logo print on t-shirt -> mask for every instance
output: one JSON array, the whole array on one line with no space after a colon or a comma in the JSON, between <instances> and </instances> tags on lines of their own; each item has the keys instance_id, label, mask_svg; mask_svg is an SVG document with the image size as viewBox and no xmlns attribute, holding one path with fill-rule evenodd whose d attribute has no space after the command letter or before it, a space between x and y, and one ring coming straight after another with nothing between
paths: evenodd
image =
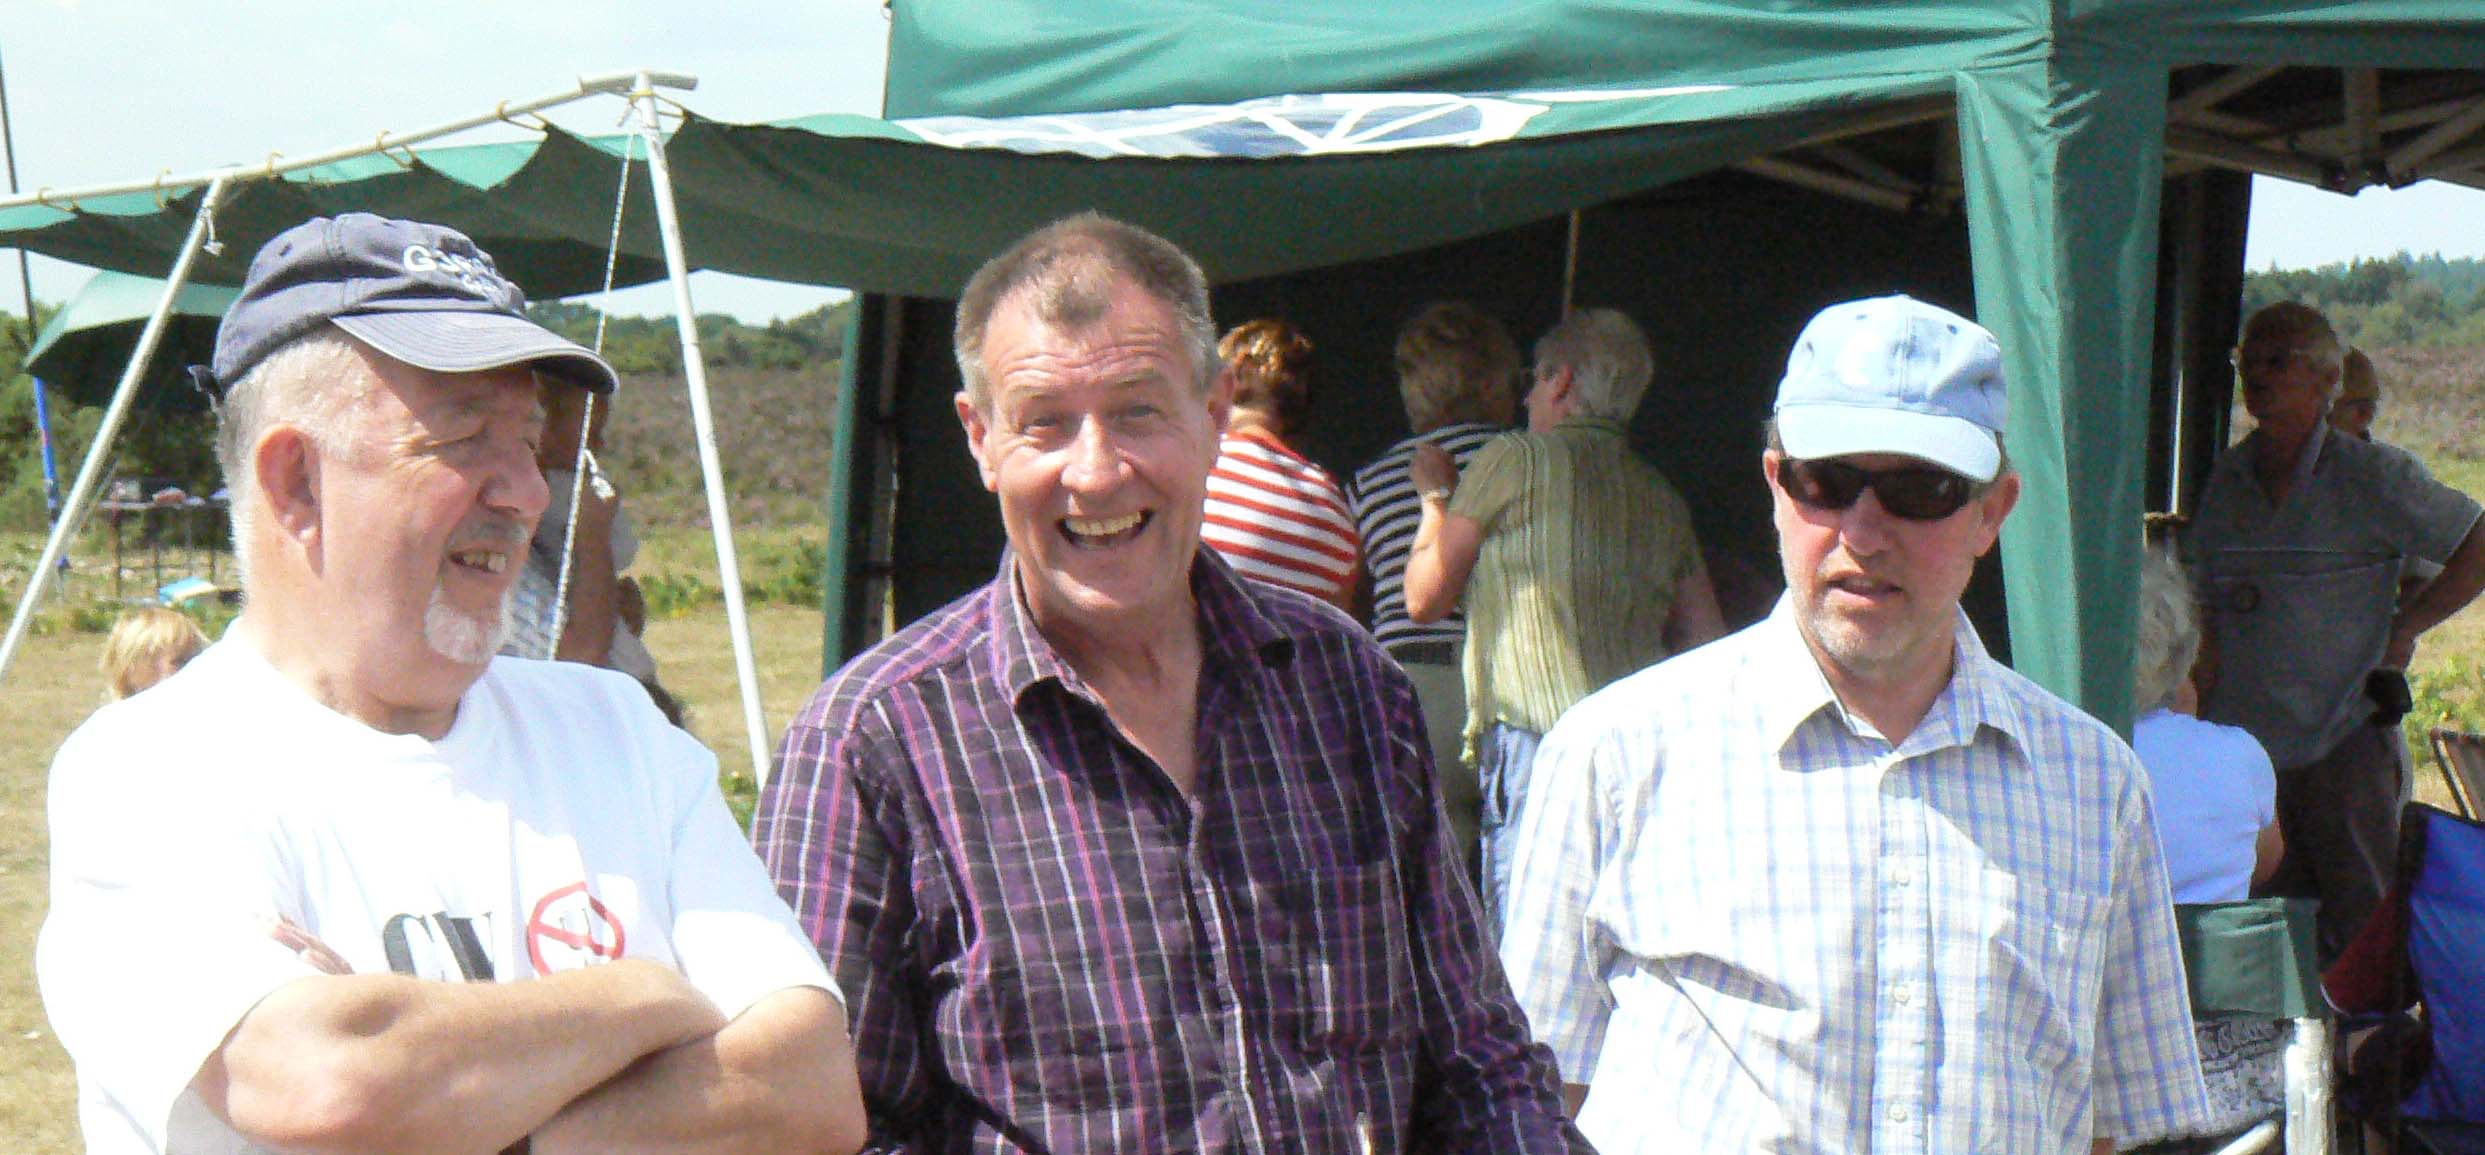
<instances>
[{"instance_id":1,"label":"logo print on t-shirt","mask_svg":"<svg viewBox=\"0 0 2485 1155\"><path fill-rule=\"evenodd\" d=\"M547 893L535 906L528 920L526 939L529 958L538 976L623 958L625 939L623 927L607 906L586 890L586 882L580 881Z\"/></svg>"},{"instance_id":2,"label":"logo print on t-shirt","mask_svg":"<svg viewBox=\"0 0 2485 1155\"><path fill-rule=\"evenodd\" d=\"M481 944L489 935L489 915L474 918L439 912L428 915L399 914L389 919L382 932L383 947L391 972L439 981L490 981L495 977L490 955ZM485 931L479 936L476 922L484 921Z\"/></svg>"}]
</instances>

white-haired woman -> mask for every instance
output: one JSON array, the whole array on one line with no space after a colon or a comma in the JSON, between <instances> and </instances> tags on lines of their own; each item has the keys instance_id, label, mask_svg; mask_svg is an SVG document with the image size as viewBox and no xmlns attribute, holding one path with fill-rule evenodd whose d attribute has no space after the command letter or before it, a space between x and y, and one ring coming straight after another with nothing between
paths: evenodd
<instances>
[{"instance_id":1,"label":"white-haired woman","mask_svg":"<svg viewBox=\"0 0 2485 1155\"><path fill-rule=\"evenodd\" d=\"M2151 778L2164 854L2177 903L2233 901L2248 897L2250 886L2274 872L2283 849L2275 822L2275 775L2269 755L2247 731L2194 718L2197 698L2190 676L2202 639L2187 573L2167 550L2151 549L2143 567L2134 706L2139 718L2132 740Z\"/></svg>"},{"instance_id":2,"label":"white-haired woman","mask_svg":"<svg viewBox=\"0 0 2485 1155\"><path fill-rule=\"evenodd\" d=\"M2198 699L2190 676L2201 646L2197 610L2186 572L2167 550L2152 547L2145 558L2142 576L2133 743L2152 781L2159 835L2176 903L2239 901L2275 871L2283 851L2275 819L2275 777L2270 757L2249 732L2192 717ZM2211 1134L2239 1131L2284 1109L2280 1062L2284 1039L2276 1023L2248 1020L2209 1021L2198 1023L2198 1044L2214 1117Z\"/></svg>"}]
</instances>

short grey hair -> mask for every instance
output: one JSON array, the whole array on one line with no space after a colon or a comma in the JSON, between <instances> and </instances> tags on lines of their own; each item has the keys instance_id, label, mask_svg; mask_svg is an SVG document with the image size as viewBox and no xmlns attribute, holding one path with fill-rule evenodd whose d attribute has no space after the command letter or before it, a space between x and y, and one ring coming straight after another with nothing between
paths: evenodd
<instances>
[{"instance_id":1,"label":"short grey hair","mask_svg":"<svg viewBox=\"0 0 2485 1155\"><path fill-rule=\"evenodd\" d=\"M266 432L279 424L301 429L323 453L336 454L348 449L350 419L370 398L375 380L362 345L332 326L323 326L276 349L228 388L220 406L216 454L228 490L230 531L239 579L245 592L251 587L253 529L259 510L253 453Z\"/></svg>"},{"instance_id":2,"label":"short grey hair","mask_svg":"<svg viewBox=\"0 0 2485 1155\"><path fill-rule=\"evenodd\" d=\"M2238 346L2255 342L2274 343L2299 352L2329 372L2331 392L2335 392L2343 368L2345 347L2331 322L2319 309L2301 302L2288 300L2273 303L2253 313L2245 322Z\"/></svg>"},{"instance_id":3,"label":"short grey hair","mask_svg":"<svg viewBox=\"0 0 2485 1155\"><path fill-rule=\"evenodd\" d=\"M2168 547L2152 545L2146 549L2141 574L2134 695L2134 713L2143 714L2168 705L2189 676L2200 652L2201 636L2197 608L2188 573Z\"/></svg>"},{"instance_id":4,"label":"short grey hair","mask_svg":"<svg viewBox=\"0 0 2485 1155\"><path fill-rule=\"evenodd\" d=\"M966 393L979 411L990 405L990 386L981 357L990 320L1002 305L1024 297L1042 322L1077 331L1102 321L1116 287L1125 282L1167 304L1174 311L1198 392L1205 393L1215 381L1217 333L1211 316L1207 283L1199 265L1177 246L1147 230L1090 211L1056 221L1023 238L979 268L960 294L952 347Z\"/></svg>"},{"instance_id":5,"label":"short grey hair","mask_svg":"<svg viewBox=\"0 0 2485 1155\"><path fill-rule=\"evenodd\" d=\"M1611 308L1584 308L1573 311L1534 343L1535 375L1540 379L1562 369L1571 370L1578 410L1588 416L1618 422L1629 422L1653 380L1653 356L1643 329L1626 314Z\"/></svg>"}]
</instances>

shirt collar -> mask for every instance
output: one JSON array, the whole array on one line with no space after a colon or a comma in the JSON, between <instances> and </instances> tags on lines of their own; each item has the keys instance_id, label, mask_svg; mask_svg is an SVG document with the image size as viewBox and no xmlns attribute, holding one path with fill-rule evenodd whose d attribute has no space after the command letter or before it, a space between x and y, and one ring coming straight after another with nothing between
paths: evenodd
<instances>
[{"instance_id":1,"label":"shirt collar","mask_svg":"<svg viewBox=\"0 0 2485 1155\"><path fill-rule=\"evenodd\" d=\"M2000 664L1992 658L1964 610L1957 610L1952 677L1899 750L1909 756L1931 750L1970 744L1980 729L1989 726L2023 745L2029 729L2017 697L2004 691ZM1762 656L1752 684L1760 697L1762 733L1776 750L1783 750L1802 726L1828 710L1834 723L1859 734L1864 732L1862 720L1850 717L1840 704L1795 621L1791 594L1783 595L1760 627L1775 636L1759 650Z\"/></svg>"},{"instance_id":2,"label":"shirt collar","mask_svg":"<svg viewBox=\"0 0 2485 1155\"><path fill-rule=\"evenodd\" d=\"M1628 430L1624 423L1606 417L1584 414L1575 414L1557 424L1555 431L1577 430L1603 432L1627 438Z\"/></svg>"},{"instance_id":3,"label":"shirt collar","mask_svg":"<svg viewBox=\"0 0 2485 1155\"><path fill-rule=\"evenodd\" d=\"M2292 471L2293 485L2298 490L2309 482L2326 456L2332 440L2332 428L2325 418L2316 418L2316 424L2300 450ZM2234 447L2235 451L2221 455L2213 466L2213 471L2223 471L2248 480L2254 476L2253 461L2259 439L2264 437L2263 431L2256 428Z\"/></svg>"},{"instance_id":4,"label":"shirt collar","mask_svg":"<svg viewBox=\"0 0 2485 1155\"><path fill-rule=\"evenodd\" d=\"M1273 668L1291 662L1297 641L1266 614L1223 559L1204 544L1196 552L1190 578L1201 636L1203 672L1218 673L1242 669L1245 663ZM988 617L992 623L991 672L1015 703L1033 686L1048 680L1085 696L1083 680L1038 629L1014 563L1014 550L1004 548L996 579L986 586Z\"/></svg>"}]
</instances>

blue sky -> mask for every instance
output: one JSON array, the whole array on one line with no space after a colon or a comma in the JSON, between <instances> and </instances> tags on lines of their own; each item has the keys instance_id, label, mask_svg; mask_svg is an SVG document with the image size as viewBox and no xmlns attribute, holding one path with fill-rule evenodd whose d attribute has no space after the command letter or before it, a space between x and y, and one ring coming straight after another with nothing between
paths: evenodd
<instances>
[{"instance_id":1,"label":"blue sky","mask_svg":"<svg viewBox=\"0 0 2485 1155\"><path fill-rule=\"evenodd\" d=\"M381 7L328 0L8 0L0 17L0 44L22 188L68 187L195 171L281 152L299 155L484 112L502 100L526 99L564 88L579 75L645 67L695 73L702 82L682 102L713 119L756 120L827 111L878 112L888 23L878 0L437 0ZM2284 182L2260 181L2248 251L2250 267L2295 267L2400 251L2485 257L2485 193L2436 185L2344 198ZM692 282L697 307L760 319L800 312L828 299L828 291L702 274ZM58 300L83 283L84 269L36 258L36 294ZM606 99L552 117L574 130L601 131L616 126L622 106ZM670 291L659 285L619 295L617 313L669 313Z\"/></svg>"}]
</instances>

